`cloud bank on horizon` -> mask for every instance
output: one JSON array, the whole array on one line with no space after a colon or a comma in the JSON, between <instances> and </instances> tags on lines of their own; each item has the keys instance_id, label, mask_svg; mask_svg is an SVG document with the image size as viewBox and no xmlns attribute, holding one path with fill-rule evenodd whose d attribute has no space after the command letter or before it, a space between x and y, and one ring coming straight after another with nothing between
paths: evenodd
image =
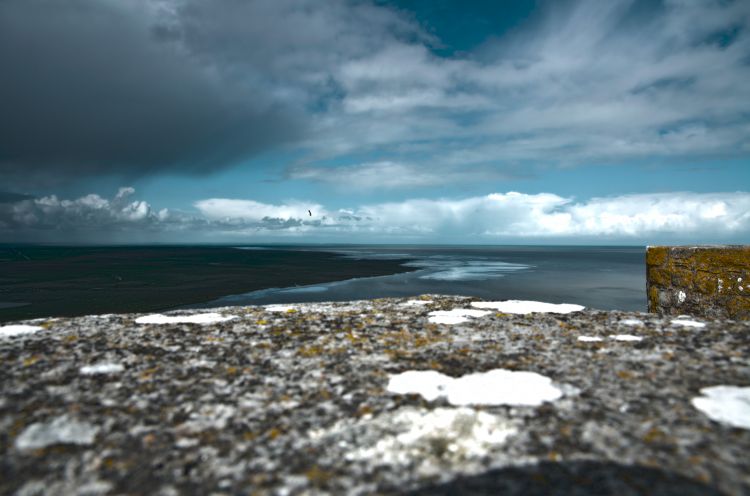
<instances>
[{"instance_id":1,"label":"cloud bank on horizon","mask_svg":"<svg viewBox=\"0 0 750 496\"><path fill-rule=\"evenodd\" d=\"M750 2L742 0L581 0L516 2L525 9L520 15L502 3L317 0L74 0L2 0L0 12L0 240L128 240L199 240L204 230L224 239L373 240L495 242L522 240L637 241L642 240L749 241L747 194L741 180L750 178ZM627 172L647 164L642 180L618 187L580 172L585 167ZM127 188L109 200L102 193L119 184L134 184L152 200L136 202ZM649 180L653 171L672 171L681 186L670 186ZM724 170L724 181L686 169L685 164ZM175 177L192 185L192 196L165 185ZM471 21L463 31L439 28ZM566 190L549 178L566 176ZM313 219L304 218L308 207L319 214Z\"/></svg>"},{"instance_id":2,"label":"cloud bank on horizon","mask_svg":"<svg viewBox=\"0 0 750 496\"><path fill-rule=\"evenodd\" d=\"M365 241L424 241L471 243L568 242L585 239L603 242L646 243L657 240L719 242L745 241L750 227L750 192L640 194L592 199L582 203L550 193L528 194L512 192L457 199L411 199L398 202L359 205L349 209L329 209L322 205L293 201L282 204L267 204L251 200L216 198L196 201L194 214L164 209L155 211L146 200L130 200L133 188L122 188L112 200L92 194L73 200L61 200L54 196L0 204L0 232L15 232L30 241L46 241L62 230L81 240L98 241L102 233L119 234L121 241L133 241L132 233L159 232L164 241L183 239L194 241L232 241L247 239L294 242L301 240L348 242L354 236ZM315 214L309 217L308 208Z\"/></svg>"}]
</instances>

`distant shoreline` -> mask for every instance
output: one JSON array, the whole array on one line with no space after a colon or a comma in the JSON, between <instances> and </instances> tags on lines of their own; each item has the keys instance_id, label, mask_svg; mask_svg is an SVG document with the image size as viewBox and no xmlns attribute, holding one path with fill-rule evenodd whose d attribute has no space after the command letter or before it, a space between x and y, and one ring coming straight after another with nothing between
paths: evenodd
<instances>
[{"instance_id":1,"label":"distant shoreline","mask_svg":"<svg viewBox=\"0 0 750 496\"><path fill-rule=\"evenodd\" d=\"M347 279L388 275L416 270L402 265L408 260L351 260L333 251L301 251L291 246L241 250L227 246L120 246L116 247L26 246L0 246L0 300L7 304L0 308L0 322L45 317L75 316L95 314L161 311L181 306L208 302L225 296L275 287L328 283Z\"/></svg>"}]
</instances>

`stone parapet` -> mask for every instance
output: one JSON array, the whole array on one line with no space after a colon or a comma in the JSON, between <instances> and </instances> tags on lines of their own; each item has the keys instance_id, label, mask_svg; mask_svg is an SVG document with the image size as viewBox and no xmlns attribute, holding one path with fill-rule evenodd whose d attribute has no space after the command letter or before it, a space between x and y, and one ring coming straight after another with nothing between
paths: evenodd
<instances>
[{"instance_id":1,"label":"stone parapet","mask_svg":"<svg viewBox=\"0 0 750 496\"><path fill-rule=\"evenodd\" d=\"M688 247L651 246L647 248L647 286L649 311L667 315L688 314L714 318L750 319L750 246L710 246Z\"/></svg>"},{"instance_id":2,"label":"stone parapet","mask_svg":"<svg viewBox=\"0 0 750 496\"><path fill-rule=\"evenodd\" d=\"M0 326L0 494L96 494L419 495L488 494L523 496L544 494L726 496L750 495L750 418L747 355L750 344L750 321L680 318L633 312L582 310L578 306L517 302L485 302L454 296L425 295L413 298L184 310L162 315L113 314L72 318L40 319Z\"/></svg>"}]
</instances>

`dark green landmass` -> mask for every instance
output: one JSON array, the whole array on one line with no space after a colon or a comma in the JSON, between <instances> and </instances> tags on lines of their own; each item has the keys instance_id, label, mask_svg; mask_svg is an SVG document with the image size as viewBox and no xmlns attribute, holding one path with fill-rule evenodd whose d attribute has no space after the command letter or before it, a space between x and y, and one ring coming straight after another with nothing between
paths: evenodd
<instances>
[{"instance_id":1,"label":"dark green landmass","mask_svg":"<svg viewBox=\"0 0 750 496\"><path fill-rule=\"evenodd\" d=\"M223 296L274 287L316 284L353 278L384 275L413 270L402 266L403 260L350 260L333 253L276 249L260 250L241 250L229 247L152 246L146 247L100 247L0 246L0 322L40 317L155 311L209 301Z\"/></svg>"}]
</instances>

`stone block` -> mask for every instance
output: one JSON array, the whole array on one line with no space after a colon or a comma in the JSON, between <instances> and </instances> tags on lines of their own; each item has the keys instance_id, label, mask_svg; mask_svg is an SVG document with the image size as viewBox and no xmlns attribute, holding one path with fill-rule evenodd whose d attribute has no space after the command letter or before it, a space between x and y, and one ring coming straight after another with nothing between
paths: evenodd
<instances>
[{"instance_id":1,"label":"stone block","mask_svg":"<svg viewBox=\"0 0 750 496\"><path fill-rule=\"evenodd\" d=\"M669 315L688 314L699 316L739 319L750 319L750 246L669 247L665 246L648 247L646 256L647 274L647 292L650 312Z\"/></svg>"}]
</instances>

